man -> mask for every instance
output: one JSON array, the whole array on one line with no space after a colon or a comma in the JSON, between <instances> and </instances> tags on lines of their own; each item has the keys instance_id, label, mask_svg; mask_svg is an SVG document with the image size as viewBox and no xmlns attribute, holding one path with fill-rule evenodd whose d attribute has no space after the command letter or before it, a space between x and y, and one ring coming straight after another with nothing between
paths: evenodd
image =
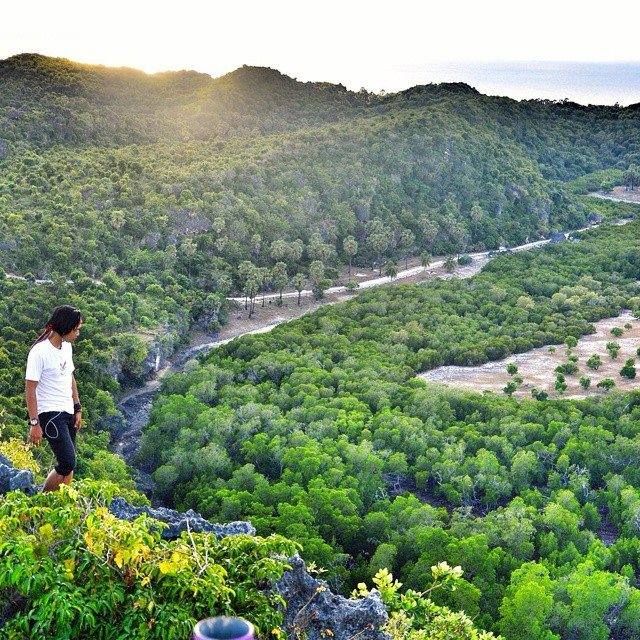
<instances>
[{"instance_id":1,"label":"man","mask_svg":"<svg viewBox=\"0 0 640 640\"><path fill-rule=\"evenodd\" d=\"M81 409L75 378L73 374L72 344L78 337L83 321L80 311L68 305L62 305L55 309L41 334L31 348L27 360L25 379L25 393L30 427L28 440L38 446L43 436L49 443L56 458L56 464L46 479L42 492L58 490L61 483L71 484L76 463L75 437L82 424Z\"/></svg>"}]
</instances>

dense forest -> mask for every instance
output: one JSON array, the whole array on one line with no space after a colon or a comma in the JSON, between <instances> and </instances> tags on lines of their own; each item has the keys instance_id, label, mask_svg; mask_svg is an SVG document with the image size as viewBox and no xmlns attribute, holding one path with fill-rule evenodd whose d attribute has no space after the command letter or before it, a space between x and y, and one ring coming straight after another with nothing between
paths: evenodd
<instances>
[{"instance_id":1,"label":"dense forest","mask_svg":"<svg viewBox=\"0 0 640 640\"><path fill-rule=\"evenodd\" d=\"M90 586L95 591L106 579L119 585L113 600L88 603L109 615L124 615L131 631L147 621L136 602L187 593L189 564L182 565L143 527L108 522L102 507L118 490L141 502L126 463L108 450L110 435L105 425L123 388L144 380L155 350L173 351L195 328L214 333L227 320L227 295L311 285L318 296L349 264L380 268L411 256L450 256L524 243L597 220L636 216L637 206L589 199L588 192L640 180L640 111L636 105L624 108L483 96L464 84L424 85L391 95L349 91L338 85L299 82L269 68L243 67L218 79L193 72L146 74L24 53L0 64L0 452L42 474L53 459L47 448L24 447L23 367L29 347L53 306L65 301L81 308L86 321L74 356L87 427L79 441L78 492L56 497L53 511L44 497L0 499L1 562L18 552L27 571L7 574L0 585L35 593L30 577L44 550L28 536L43 526L77 533L80 521L111 536L101 544L73 539L45 569L42 586L66 568L58 602L38 601L39 627L17 618L14 634L53 630L51 613L72 591L74 563L101 567ZM250 519L262 537L248 546L256 563L299 546L339 592L379 587L394 617L394 638L485 637L477 628L511 639L630 638L638 636L638 607L640 478L636 477L639 397L612 392L584 401L480 395L425 385L415 374L443 364L477 364L591 332L593 322L629 308L640 314L640 228L636 222L620 227L606 224L577 240L528 254L501 255L470 281L448 280L368 291L340 307L330 306L262 336L243 337L164 381L138 456L165 503L219 520ZM224 587L219 594L226 609L255 617L265 628L279 622L276 606L248 589L245 601L235 600ZM162 622L181 634L201 608L170 611ZM65 628L94 634L101 627L69 609ZM238 565L229 587L245 589L250 565ZM124 540L146 552L112 563ZM284 565L273 560L264 579L281 574ZM215 550L221 561L237 552L232 545ZM617 532L612 543L600 540L606 527Z\"/></svg>"},{"instance_id":2,"label":"dense forest","mask_svg":"<svg viewBox=\"0 0 640 640\"><path fill-rule=\"evenodd\" d=\"M591 323L630 307L640 313L640 224L596 230L580 242L497 259L475 278L367 291L341 307L331 306L260 336L246 336L218 349L200 365L166 380L143 440L140 460L153 471L160 491L180 508L193 508L217 520L251 519L262 535L276 532L300 542L307 557L328 568L337 588L349 588L386 566L407 586L419 590L429 586L428 568L441 561L462 566L465 573L456 592L436 592L433 600L467 612L485 629L503 632L507 638L564 637L604 638L610 630L601 618L615 603L621 614L614 627L621 633L637 632L633 618L639 592L635 590L637 531L634 518L638 501L636 465L639 396L621 396L578 402L549 400L521 402L428 386L415 378L415 373L442 364L480 363L591 332ZM604 517L621 533L619 539L608 549L597 536ZM546 604L528 623L521 618L542 595ZM545 630L545 637L515 631L529 625ZM594 591L591 608L583 610L584 592ZM601 582L609 584L608 591L597 594Z\"/></svg>"}]
</instances>

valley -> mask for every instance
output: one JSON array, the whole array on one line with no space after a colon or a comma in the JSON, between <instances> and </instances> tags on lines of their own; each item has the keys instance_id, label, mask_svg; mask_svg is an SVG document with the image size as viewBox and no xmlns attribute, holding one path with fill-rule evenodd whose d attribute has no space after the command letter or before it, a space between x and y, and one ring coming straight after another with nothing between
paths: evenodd
<instances>
[{"instance_id":1,"label":"valley","mask_svg":"<svg viewBox=\"0 0 640 640\"><path fill-rule=\"evenodd\" d=\"M359 608L370 584L379 614L392 616L392 640L560 640L640 637L640 398L635 370L640 330L639 112L637 106L621 107L487 96L462 83L425 84L392 94L357 92L325 82L301 82L274 69L244 66L219 78L193 72L147 74L22 53L0 64L0 454L41 486L55 459L50 445L25 443L24 361L53 307L65 302L80 309L84 320L73 358L85 425L78 435L73 484L51 494L9 490L6 473L0 503L0 633L13 638L137 637L184 640L196 619L220 610L256 621L262 637L331 637L334 628L312 629L309 601L342 596L349 607ZM116 498L199 514L212 522L250 522L257 535L223 538L187 531L179 540L163 540L148 517L122 521L109 509ZM306 597L291 632L273 588L296 550L326 586ZM345 637L379 637L364 624Z\"/></svg>"}]
</instances>

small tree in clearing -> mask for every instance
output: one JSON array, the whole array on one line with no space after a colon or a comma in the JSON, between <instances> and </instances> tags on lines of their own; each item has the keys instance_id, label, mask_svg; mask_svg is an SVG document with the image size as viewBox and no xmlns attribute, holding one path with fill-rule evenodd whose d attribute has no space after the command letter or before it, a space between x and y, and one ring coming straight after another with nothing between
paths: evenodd
<instances>
[{"instance_id":1,"label":"small tree in clearing","mask_svg":"<svg viewBox=\"0 0 640 640\"><path fill-rule=\"evenodd\" d=\"M591 379L589 377L585 376L581 376L579 380L579 382L581 386L584 390L586 390L590 387L591 383Z\"/></svg>"},{"instance_id":2,"label":"small tree in clearing","mask_svg":"<svg viewBox=\"0 0 640 640\"><path fill-rule=\"evenodd\" d=\"M636 376L635 360L632 358L626 360L625 364L620 371L620 375L626 378L630 379L634 379Z\"/></svg>"},{"instance_id":3,"label":"small tree in clearing","mask_svg":"<svg viewBox=\"0 0 640 640\"><path fill-rule=\"evenodd\" d=\"M568 352L577 346L578 341L576 337L574 336L568 336L565 341L566 347L567 345L567 350Z\"/></svg>"},{"instance_id":4,"label":"small tree in clearing","mask_svg":"<svg viewBox=\"0 0 640 640\"><path fill-rule=\"evenodd\" d=\"M602 389L605 391L609 391L615 387L615 383L613 379L609 378L606 378L597 383L597 388Z\"/></svg>"},{"instance_id":5,"label":"small tree in clearing","mask_svg":"<svg viewBox=\"0 0 640 640\"><path fill-rule=\"evenodd\" d=\"M517 389L517 383L512 380L507 383L507 385L503 388L503 392L509 396L511 396Z\"/></svg>"},{"instance_id":6,"label":"small tree in clearing","mask_svg":"<svg viewBox=\"0 0 640 640\"><path fill-rule=\"evenodd\" d=\"M601 357L597 354L593 354L593 355L589 357L586 363L589 368L593 370L598 370L601 365L602 365L602 361Z\"/></svg>"},{"instance_id":7,"label":"small tree in clearing","mask_svg":"<svg viewBox=\"0 0 640 640\"><path fill-rule=\"evenodd\" d=\"M612 359L616 359L620 350L621 347L620 347L619 343L615 342L611 341L613 342L607 342L606 347L607 351Z\"/></svg>"}]
</instances>

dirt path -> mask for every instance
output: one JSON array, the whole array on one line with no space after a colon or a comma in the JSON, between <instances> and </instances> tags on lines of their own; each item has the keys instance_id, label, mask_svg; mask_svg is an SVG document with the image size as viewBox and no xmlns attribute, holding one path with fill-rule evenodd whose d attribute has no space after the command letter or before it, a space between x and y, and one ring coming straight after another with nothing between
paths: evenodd
<instances>
[{"instance_id":1,"label":"dirt path","mask_svg":"<svg viewBox=\"0 0 640 640\"><path fill-rule=\"evenodd\" d=\"M601 199L610 200L616 202L622 202L634 204L640 204L640 189L629 191L623 186L617 186L607 192L593 192L586 195Z\"/></svg>"},{"instance_id":2,"label":"dirt path","mask_svg":"<svg viewBox=\"0 0 640 640\"><path fill-rule=\"evenodd\" d=\"M640 322L628 311L619 316L595 322L595 333L581 338L573 352L578 358L579 372L575 375L566 375L567 390L561 397L577 399L604 393L595 386L603 378L613 378L617 389L629 391L640 387L640 375L632 381L619 375L620 370L628 358L637 358L636 351L640 345ZM560 397L554 388L556 367L567 361L567 346L559 345L552 351L546 346L478 366L443 366L418 375L426 381L442 383L452 387L477 391L491 391L500 394L511 378L506 369L507 364L513 362L518 366L518 373L523 377L523 383L514 394L514 397L531 397L532 388L546 391L550 397ZM585 361L593 354L599 354L603 365L596 371L589 369ZM612 341L617 342L621 348L616 360L611 358L606 349L606 343ZM580 375L591 378L591 387L586 392L579 384ZM618 339L610 333L613 327L623 328L625 332ZM625 324L630 324L632 329L625 329Z\"/></svg>"}]
</instances>

